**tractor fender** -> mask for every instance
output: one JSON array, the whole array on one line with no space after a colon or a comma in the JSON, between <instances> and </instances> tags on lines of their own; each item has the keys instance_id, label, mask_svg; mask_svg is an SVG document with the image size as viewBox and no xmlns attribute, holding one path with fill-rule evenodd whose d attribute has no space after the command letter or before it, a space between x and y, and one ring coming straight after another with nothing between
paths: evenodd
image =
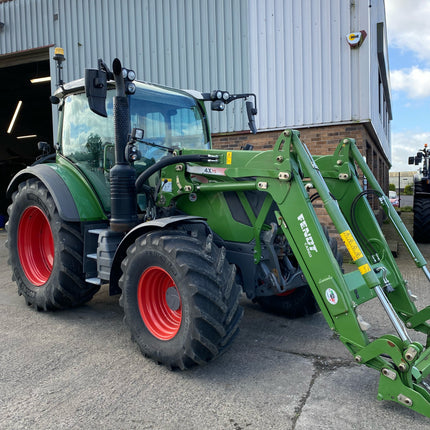
<instances>
[{"instance_id":1,"label":"tractor fender","mask_svg":"<svg viewBox=\"0 0 430 430\"><path fill-rule=\"evenodd\" d=\"M177 216L172 216L149 221L138 225L128 232L126 236L121 241L115 253L112 264L111 269L109 287L109 294L111 295L120 294L119 281L122 273L121 268L121 263L126 256L128 248L135 242L137 238L151 231L184 224L196 222L203 223L207 226L208 232L210 229L206 222L205 218L196 216L182 215L175 215Z\"/></svg>"},{"instance_id":2,"label":"tractor fender","mask_svg":"<svg viewBox=\"0 0 430 430\"><path fill-rule=\"evenodd\" d=\"M56 163L48 163L44 164L37 164L26 168L17 173L9 185L6 195L10 198L15 190L16 191L20 183L30 178L36 178L40 180L48 190L53 198L58 210L61 219L67 222L76 222L102 220L106 220L107 217L101 206L100 202L94 191L81 174L76 170L64 164Z\"/></svg>"},{"instance_id":3,"label":"tractor fender","mask_svg":"<svg viewBox=\"0 0 430 430\"><path fill-rule=\"evenodd\" d=\"M54 200L60 216L64 221L79 222L80 218L77 206L69 189L60 175L52 168L47 164L38 164L19 171L13 178L8 186L6 194L8 198L11 198L13 192L17 190L19 184L30 178L37 178L43 183L48 190Z\"/></svg>"}]
</instances>

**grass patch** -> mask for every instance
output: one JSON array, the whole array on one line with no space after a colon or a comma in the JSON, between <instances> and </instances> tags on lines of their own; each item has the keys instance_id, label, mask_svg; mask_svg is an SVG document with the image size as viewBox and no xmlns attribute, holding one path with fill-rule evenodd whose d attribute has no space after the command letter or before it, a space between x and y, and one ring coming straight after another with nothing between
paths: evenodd
<instances>
[{"instance_id":1,"label":"grass patch","mask_svg":"<svg viewBox=\"0 0 430 430\"><path fill-rule=\"evenodd\" d=\"M401 207L400 210L402 212L411 212L413 211L413 207L411 206L403 206L405 207Z\"/></svg>"}]
</instances>

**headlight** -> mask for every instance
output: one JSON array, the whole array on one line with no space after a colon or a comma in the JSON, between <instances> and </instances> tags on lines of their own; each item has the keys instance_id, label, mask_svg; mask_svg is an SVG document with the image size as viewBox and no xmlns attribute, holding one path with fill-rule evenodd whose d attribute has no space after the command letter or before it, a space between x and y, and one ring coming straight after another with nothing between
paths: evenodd
<instances>
[{"instance_id":1,"label":"headlight","mask_svg":"<svg viewBox=\"0 0 430 430\"><path fill-rule=\"evenodd\" d=\"M134 83L129 83L126 88L126 93L129 94L134 94L136 90L136 87Z\"/></svg>"},{"instance_id":2,"label":"headlight","mask_svg":"<svg viewBox=\"0 0 430 430\"><path fill-rule=\"evenodd\" d=\"M136 73L132 70L128 70L127 77L130 81L134 81L136 77Z\"/></svg>"}]
</instances>

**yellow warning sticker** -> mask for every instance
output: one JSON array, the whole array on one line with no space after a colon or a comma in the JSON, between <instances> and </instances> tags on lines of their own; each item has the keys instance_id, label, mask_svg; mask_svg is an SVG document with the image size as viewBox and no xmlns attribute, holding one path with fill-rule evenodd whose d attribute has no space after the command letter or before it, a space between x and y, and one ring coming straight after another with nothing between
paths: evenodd
<instances>
[{"instance_id":1,"label":"yellow warning sticker","mask_svg":"<svg viewBox=\"0 0 430 430\"><path fill-rule=\"evenodd\" d=\"M371 270L370 266L366 263L366 264L359 266L358 268L361 274L363 275L371 271Z\"/></svg>"},{"instance_id":2,"label":"yellow warning sticker","mask_svg":"<svg viewBox=\"0 0 430 430\"><path fill-rule=\"evenodd\" d=\"M226 157L226 164L230 165L232 162L232 152L227 152Z\"/></svg>"},{"instance_id":3,"label":"yellow warning sticker","mask_svg":"<svg viewBox=\"0 0 430 430\"><path fill-rule=\"evenodd\" d=\"M363 255L358 244L357 243L349 230L347 230L340 234L340 235L348 250L353 260L354 261L355 261L363 257Z\"/></svg>"},{"instance_id":4,"label":"yellow warning sticker","mask_svg":"<svg viewBox=\"0 0 430 430\"><path fill-rule=\"evenodd\" d=\"M162 184L161 188L163 192L172 192L172 179L170 178L162 178L161 180Z\"/></svg>"}]
</instances>

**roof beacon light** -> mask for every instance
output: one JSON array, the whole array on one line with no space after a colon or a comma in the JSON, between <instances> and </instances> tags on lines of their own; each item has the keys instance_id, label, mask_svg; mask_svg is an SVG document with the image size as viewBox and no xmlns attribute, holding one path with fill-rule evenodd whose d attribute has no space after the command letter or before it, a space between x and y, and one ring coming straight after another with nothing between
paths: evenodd
<instances>
[{"instance_id":1,"label":"roof beacon light","mask_svg":"<svg viewBox=\"0 0 430 430\"><path fill-rule=\"evenodd\" d=\"M56 61L57 65L57 79L58 77L57 86L59 87L63 87L64 82L62 78L62 73L63 67L61 63L65 61L64 52L63 48L59 47L55 47L53 59Z\"/></svg>"}]
</instances>

